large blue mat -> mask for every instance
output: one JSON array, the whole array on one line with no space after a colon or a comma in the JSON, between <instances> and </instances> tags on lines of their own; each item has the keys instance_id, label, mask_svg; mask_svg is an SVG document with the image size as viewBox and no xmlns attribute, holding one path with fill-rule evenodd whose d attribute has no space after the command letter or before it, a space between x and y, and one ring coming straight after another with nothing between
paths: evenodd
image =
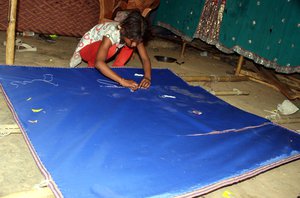
<instances>
[{"instance_id":1,"label":"large blue mat","mask_svg":"<svg viewBox=\"0 0 300 198\"><path fill-rule=\"evenodd\" d=\"M133 92L124 88L104 77L95 69L41 68L34 67L0 66L0 81L5 94L37 163L45 177L50 180L49 185L57 197L78 198L108 197L112 198L171 197L176 196L189 197L203 194L218 188L255 175L274 167L300 157L300 135L272 123L267 120L240 110L210 94L201 88L190 86L167 69L154 69L151 89ZM123 76L139 81L143 72L139 69L127 69L122 68L114 70Z\"/></svg>"}]
</instances>

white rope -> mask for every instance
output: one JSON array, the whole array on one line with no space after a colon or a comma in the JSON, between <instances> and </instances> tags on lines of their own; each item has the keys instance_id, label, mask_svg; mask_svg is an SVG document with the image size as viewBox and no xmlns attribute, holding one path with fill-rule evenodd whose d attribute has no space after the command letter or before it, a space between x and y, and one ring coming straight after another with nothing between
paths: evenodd
<instances>
[{"instance_id":1,"label":"white rope","mask_svg":"<svg viewBox=\"0 0 300 198\"><path fill-rule=\"evenodd\" d=\"M279 113L278 114L278 110L268 111L270 110L264 110L264 111L269 113L272 115L265 116L266 119L271 120L276 120L277 118L280 119L281 117Z\"/></svg>"},{"instance_id":2,"label":"white rope","mask_svg":"<svg viewBox=\"0 0 300 198\"><path fill-rule=\"evenodd\" d=\"M243 92L236 88L233 88L233 91L238 95L244 94L243 93Z\"/></svg>"},{"instance_id":3,"label":"white rope","mask_svg":"<svg viewBox=\"0 0 300 198\"><path fill-rule=\"evenodd\" d=\"M11 134L11 132L7 131L0 131L0 136L1 138L7 136Z\"/></svg>"},{"instance_id":4,"label":"white rope","mask_svg":"<svg viewBox=\"0 0 300 198\"><path fill-rule=\"evenodd\" d=\"M46 180L42 180L39 184L35 184L33 188L36 189L44 188L49 186L50 182L50 180L44 179Z\"/></svg>"},{"instance_id":5,"label":"white rope","mask_svg":"<svg viewBox=\"0 0 300 198\"><path fill-rule=\"evenodd\" d=\"M21 133L19 127L15 124L6 124L4 125L0 125L0 138L7 136L11 134L19 134Z\"/></svg>"}]
</instances>

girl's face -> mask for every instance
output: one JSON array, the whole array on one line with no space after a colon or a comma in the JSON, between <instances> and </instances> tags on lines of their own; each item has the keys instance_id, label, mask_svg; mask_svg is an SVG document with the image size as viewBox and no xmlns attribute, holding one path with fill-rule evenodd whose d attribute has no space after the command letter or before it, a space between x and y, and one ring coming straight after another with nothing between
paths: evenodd
<instances>
[{"instance_id":1,"label":"girl's face","mask_svg":"<svg viewBox=\"0 0 300 198\"><path fill-rule=\"evenodd\" d=\"M124 37L124 41L127 47L128 45L129 48L133 48L137 47L137 45L141 42L135 41L132 39L130 39L126 37Z\"/></svg>"}]
</instances>

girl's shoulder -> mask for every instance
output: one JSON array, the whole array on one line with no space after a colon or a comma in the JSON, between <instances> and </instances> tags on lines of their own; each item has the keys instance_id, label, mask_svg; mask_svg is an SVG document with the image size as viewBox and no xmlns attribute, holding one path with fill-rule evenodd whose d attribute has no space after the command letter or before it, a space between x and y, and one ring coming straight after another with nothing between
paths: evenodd
<instances>
[{"instance_id":1,"label":"girl's shoulder","mask_svg":"<svg viewBox=\"0 0 300 198\"><path fill-rule=\"evenodd\" d=\"M120 30L118 26L119 26L119 23L117 22L106 22L106 24L105 22L101 28L102 29L101 32L102 35L107 37L111 40L112 44L118 44L120 41Z\"/></svg>"},{"instance_id":2,"label":"girl's shoulder","mask_svg":"<svg viewBox=\"0 0 300 198\"><path fill-rule=\"evenodd\" d=\"M99 31L119 31L118 25L120 24L117 22L104 22L106 23L97 24L97 25L92 28Z\"/></svg>"}]
</instances>

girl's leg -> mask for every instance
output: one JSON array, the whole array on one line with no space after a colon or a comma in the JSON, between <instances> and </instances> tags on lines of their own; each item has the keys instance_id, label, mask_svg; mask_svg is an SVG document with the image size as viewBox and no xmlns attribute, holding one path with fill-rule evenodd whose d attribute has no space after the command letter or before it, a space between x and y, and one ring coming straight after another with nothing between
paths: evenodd
<instances>
[{"instance_id":1,"label":"girl's leg","mask_svg":"<svg viewBox=\"0 0 300 198\"><path fill-rule=\"evenodd\" d=\"M133 53L133 50L135 50L126 46L124 46L121 50L116 59L114 63L113 62L113 66L124 66L127 61L129 60Z\"/></svg>"},{"instance_id":2,"label":"girl's leg","mask_svg":"<svg viewBox=\"0 0 300 198\"><path fill-rule=\"evenodd\" d=\"M102 41L99 41L92 43L86 46L80 50L80 54L83 60L87 62L88 63L88 67L95 67L95 63L99 47L100 47ZM108 59L114 55L116 51L116 45L114 45L110 47L106 59Z\"/></svg>"}]
</instances>

